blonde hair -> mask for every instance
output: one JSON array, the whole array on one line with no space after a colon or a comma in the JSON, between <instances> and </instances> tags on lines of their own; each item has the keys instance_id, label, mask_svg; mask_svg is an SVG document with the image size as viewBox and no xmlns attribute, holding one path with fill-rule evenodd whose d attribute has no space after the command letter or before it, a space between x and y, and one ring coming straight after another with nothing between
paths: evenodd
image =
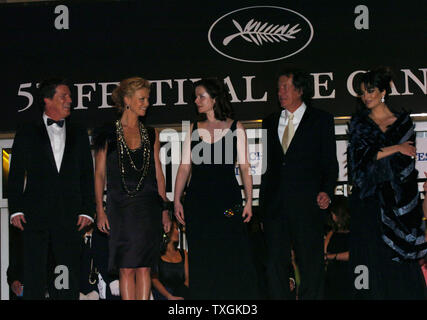
<instances>
[{"instance_id":1,"label":"blonde hair","mask_svg":"<svg viewBox=\"0 0 427 320\"><path fill-rule=\"evenodd\" d=\"M144 88L150 91L150 82L140 77L132 77L122 80L120 83L112 92L112 98L119 113L120 114L124 113L125 105L124 97L132 97L136 91Z\"/></svg>"}]
</instances>

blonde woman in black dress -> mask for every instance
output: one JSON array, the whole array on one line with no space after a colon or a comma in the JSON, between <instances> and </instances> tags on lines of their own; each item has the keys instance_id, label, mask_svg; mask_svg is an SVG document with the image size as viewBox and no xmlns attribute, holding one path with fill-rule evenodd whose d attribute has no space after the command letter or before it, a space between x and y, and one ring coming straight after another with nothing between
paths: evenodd
<instances>
[{"instance_id":1,"label":"blonde woman in black dress","mask_svg":"<svg viewBox=\"0 0 427 320\"><path fill-rule=\"evenodd\" d=\"M150 85L148 81L138 77L122 80L120 84L113 92L112 97L119 112L120 118L112 124L102 128L95 133L94 143L96 151L95 158L95 190L97 213L97 225L101 232L109 233L109 271L119 271L120 293L123 300L149 300L151 289L151 269L158 263L161 239L161 227L163 223L165 232L169 231L171 223L167 211L163 205L166 200L165 184L159 157L160 146L158 132L151 128L145 128L139 117L145 117L149 102ZM107 196L106 213L103 206L103 197L105 182L107 182Z\"/></svg>"}]
</instances>

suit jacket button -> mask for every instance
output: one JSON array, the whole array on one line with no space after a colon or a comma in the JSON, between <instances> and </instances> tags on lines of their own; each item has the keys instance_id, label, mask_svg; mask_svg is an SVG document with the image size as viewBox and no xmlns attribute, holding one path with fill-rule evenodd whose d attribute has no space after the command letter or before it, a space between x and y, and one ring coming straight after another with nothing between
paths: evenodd
<instances>
[{"instance_id":1,"label":"suit jacket button","mask_svg":"<svg viewBox=\"0 0 427 320\"><path fill-rule=\"evenodd\" d=\"M285 166L286 164L286 162L282 162L282 166Z\"/></svg>"}]
</instances>

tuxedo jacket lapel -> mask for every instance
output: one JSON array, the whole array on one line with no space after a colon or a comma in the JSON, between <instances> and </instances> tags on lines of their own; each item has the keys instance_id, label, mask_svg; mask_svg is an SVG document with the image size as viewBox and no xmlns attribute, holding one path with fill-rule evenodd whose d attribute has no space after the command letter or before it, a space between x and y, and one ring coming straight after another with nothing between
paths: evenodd
<instances>
[{"instance_id":1,"label":"tuxedo jacket lapel","mask_svg":"<svg viewBox=\"0 0 427 320\"><path fill-rule=\"evenodd\" d=\"M283 150L278 134L278 129L281 113L281 111L276 113L273 119L272 138L271 136L273 143L274 147L280 149L282 154L283 154Z\"/></svg>"},{"instance_id":2,"label":"tuxedo jacket lapel","mask_svg":"<svg viewBox=\"0 0 427 320\"><path fill-rule=\"evenodd\" d=\"M41 138L42 144L42 152L44 152L47 156L51 165L52 169L57 173L58 173L58 171L56 167L56 164L49 136L47 130L43 121L43 118L39 123L39 130Z\"/></svg>"},{"instance_id":3,"label":"tuxedo jacket lapel","mask_svg":"<svg viewBox=\"0 0 427 320\"><path fill-rule=\"evenodd\" d=\"M67 160L69 159L72 152L74 141L74 134L72 133L73 129L71 124L70 126L70 122L66 120L66 126L65 143L64 152L60 168L60 172L64 170L63 169L67 164Z\"/></svg>"}]
</instances>

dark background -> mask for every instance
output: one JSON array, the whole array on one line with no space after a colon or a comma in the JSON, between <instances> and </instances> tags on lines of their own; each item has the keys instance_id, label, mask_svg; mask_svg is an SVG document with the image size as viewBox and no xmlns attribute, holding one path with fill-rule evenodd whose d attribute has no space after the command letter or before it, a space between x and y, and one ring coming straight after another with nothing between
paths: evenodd
<instances>
[{"instance_id":1,"label":"dark background","mask_svg":"<svg viewBox=\"0 0 427 320\"><path fill-rule=\"evenodd\" d=\"M321 88L321 95L329 95L335 88L335 98L315 99L314 105L337 116L349 116L355 111L357 101L346 88L347 77L356 70L367 70L379 65L389 65L395 73L394 82L399 93L405 92L405 77L401 69L409 69L426 87L426 1L342 1L273 1L269 2L225 1L151 1L91 1L49 2L25 4L0 4L1 74L1 105L0 132L14 131L19 123L34 119L39 111L35 104L23 112L17 112L27 105L27 98L17 95L21 84L32 83L31 87L23 90L34 94L36 83L49 76L58 75L66 77L73 83L96 83L96 91L85 86L84 93L92 91L92 100L83 99L86 110L74 110L73 117L91 128L113 118L115 114L113 109L97 109L101 104L101 82L117 82L127 77L138 75L150 80L172 80L172 88L163 83L161 97L166 106L151 106L147 120L150 124L175 124L195 117L192 102L193 89L191 80L184 82L184 99L188 105L174 105L178 100L177 79L192 79L204 77L230 78L238 98L243 101L246 96L245 76L256 76L252 81L253 98L261 98L267 91L269 99L265 102L234 102L237 120L262 119L277 108L276 79L278 70L285 64L297 65L312 73L332 72L334 78L328 82L328 90ZM284 7L298 12L310 21L314 30L313 39L305 49L283 60L261 63L252 63L233 60L221 55L209 45L208 31L217 19L235 10L256 5ZM397 108L403 107L414 113L427 112L426 95L414 81L409 79L409 91L414 94L391 96L390 105ZM236 53L256 55L256 50L267 55L284 49L283 43L258 46L236 37L228 46ZM257 12L241 12L234 17L243 25L251 18L264 22L280 19L280 11L264 10ZM58 15L54 13L55 7L64 3L69 9L69 30L55 30L54 22ZM357 30L353 25L358 15L353 12L360 3L369 8L369 30ZM231 15L218 23L217 34L233 34L238 29L231 23ZM72 85L73 107L77 106L77 88ZM156 88L153 84L150 101L154 104L156 100ZM289 41L289 49L297 43L298 39ZM321 77L322 82L329 78ZM110 85L109 92L115 87Z\"/></svg>"}]
</instances>

